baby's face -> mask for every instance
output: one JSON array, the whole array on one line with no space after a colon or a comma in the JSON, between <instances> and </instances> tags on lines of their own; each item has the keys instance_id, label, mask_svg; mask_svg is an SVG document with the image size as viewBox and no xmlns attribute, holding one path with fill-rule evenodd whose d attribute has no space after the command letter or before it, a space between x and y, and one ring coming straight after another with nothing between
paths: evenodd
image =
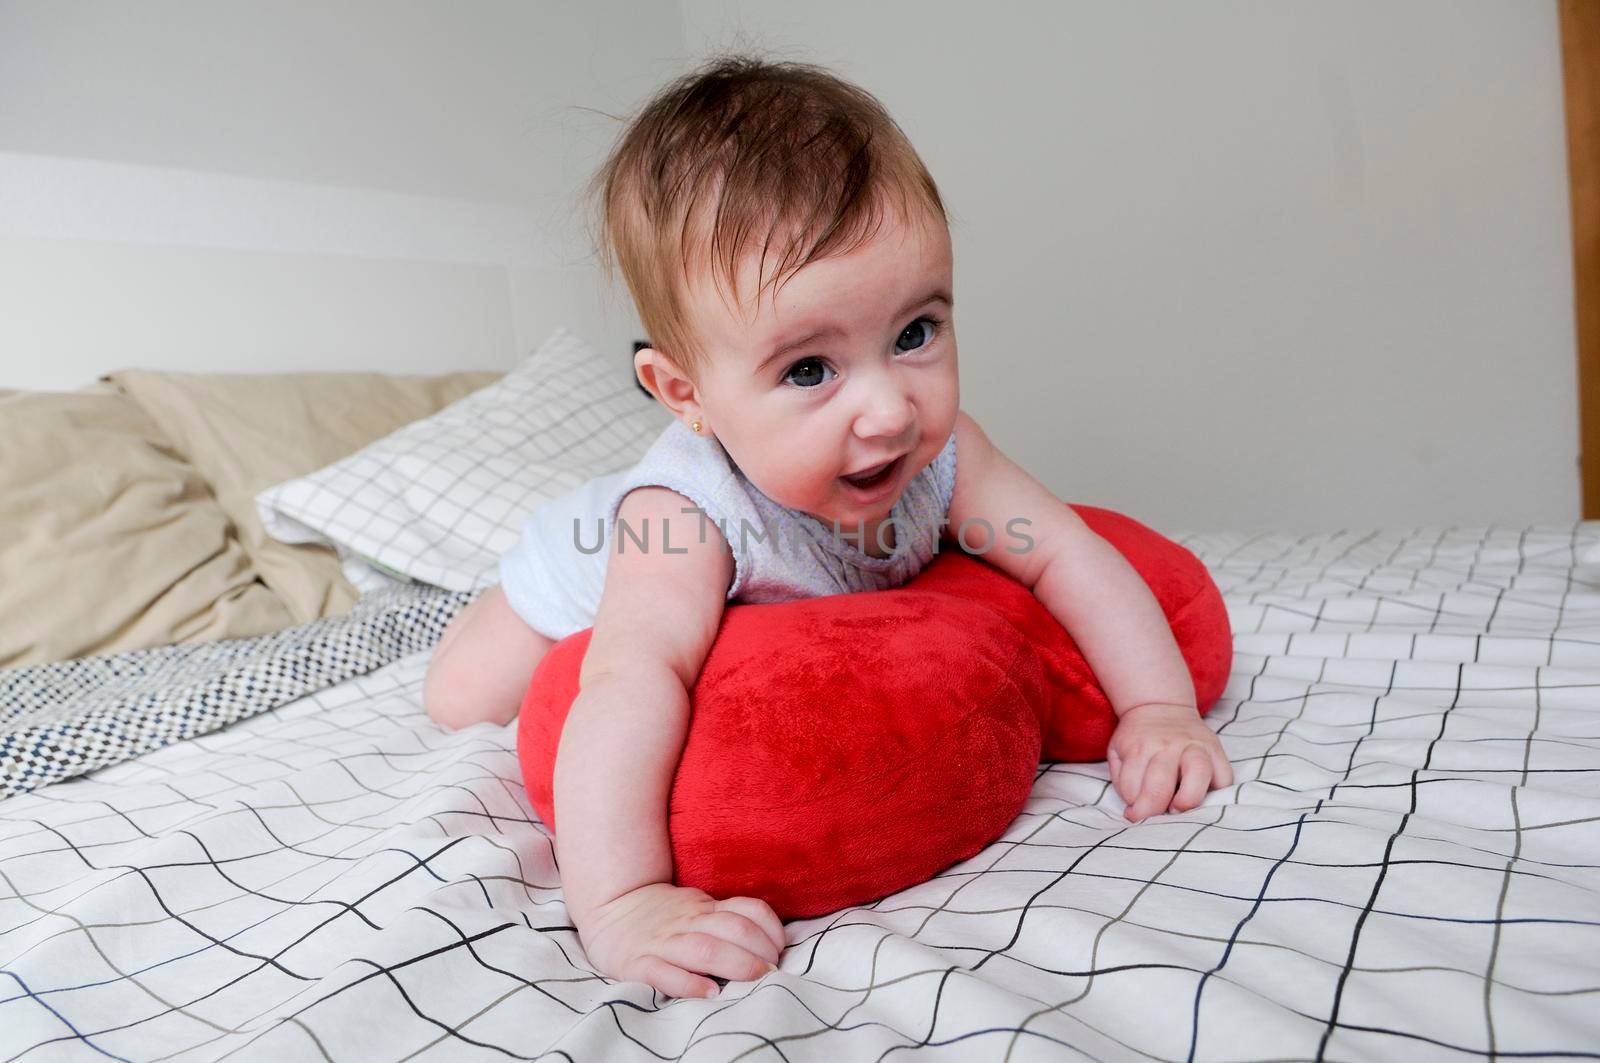
<instances>
[{"instance_id":1,"label":"baby's face","mask_svg":"<svg viewBox=\"0 0 1600 1063\"><path fill-rule=\"evenodd\" d=\"M788 278L774 299L769 288L752 314L757 273L754 255L741 263L740 292L745 301L737 315L709 282L689 288L689 309L709 359L696 389L707 430L717 437L746 477L774 501L844 527L872 526L888 514L911 479L939 453L952 432L958 409L957 349L952 317L952 252L944 224L905 224L891 215L872 241L847 255L812 262Z\"/></svg>"}]
</instances>

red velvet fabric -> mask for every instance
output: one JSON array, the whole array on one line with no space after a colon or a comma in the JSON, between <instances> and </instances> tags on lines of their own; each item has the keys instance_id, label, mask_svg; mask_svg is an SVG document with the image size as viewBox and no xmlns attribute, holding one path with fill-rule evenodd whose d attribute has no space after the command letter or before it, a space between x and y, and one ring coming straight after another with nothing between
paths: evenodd
<instances>
[{"instance_id":1,"label":"red velvet fabric","mask_svg":"<svg viewBox=\"0 0 1600 1063\"><path fill-rule=\"evenodd\" d=\"M1116 720L1109 703L1072 640L1029 590L946 541L947 550L902 589L765 605L730 605L692 694L693 717L670 797L669 824L677 882L720 896L761 896L785 919L819 915L897 892L973 855L1002 834L1024 805L1040 760L1102 760ZM1131 519L1105 509L1073 508L1139 570L1165 612L1191 671L1202 713L1220 697L1232 661L1231 633L1221 595L1191 552ZM578 674L591 632L582 631L555 645L536 670L519 718L519 755L532 806L556 830L551 783L560 730L578 689Z\"/></svg>"}]
</instances>

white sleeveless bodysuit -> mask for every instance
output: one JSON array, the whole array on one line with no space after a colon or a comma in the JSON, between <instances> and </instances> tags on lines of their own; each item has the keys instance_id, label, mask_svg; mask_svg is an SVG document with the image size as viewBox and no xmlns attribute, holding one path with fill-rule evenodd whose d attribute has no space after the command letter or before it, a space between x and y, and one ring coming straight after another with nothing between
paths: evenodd
<instances>
[{"instance_id":1,"label":"white sleeveless bodysuit","mask_svg":"<svg viewBox=\"0 0 1600 1063\"><path fill-rule=\"evenodd\" d=\"M901 586L935 557L954 489L956 462L954 433L930 464L914 476L892 509L894 552L890 557L872 557L851 537L855 529L835 529L816 518L774 502L745 478L716 439L700 436L675 419L633 468L599 477L539 507L525 523L518 544L500 560L501 584L511 607L533 629L556 640L593 625L603 587L608 556L617 549L680 550L686 543L662 544L661 529L617 527L616 514L626 493L640 486L664 486L684 496L705 515L698 523L701 534L722 535L734 555L735 571L725 596L730 602L773 602Z\"/></svg>"}]
</instances>

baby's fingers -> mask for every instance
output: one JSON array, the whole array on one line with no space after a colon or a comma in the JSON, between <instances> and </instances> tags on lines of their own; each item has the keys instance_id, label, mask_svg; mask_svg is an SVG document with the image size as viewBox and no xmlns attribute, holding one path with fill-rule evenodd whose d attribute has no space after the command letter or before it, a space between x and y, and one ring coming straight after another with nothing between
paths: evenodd
<instances>
[{"instance_id":1,"label":"baby's fingers","mask_svg":"<svg viewBox=\"0 0 1600 1063\"><path fill-rule=\"evenodd\" d=\"M1115 789L1126 805L1132 806L1139 793L1149 760L1148 755L1138 754L1121 761L1114 779Z\"/></svg>"},{"instance_id":2,"label":"baby's fingers","mask_svg":"<svg viewBox=\"0 0 1600 1063\"><path fill-rule=\"evenodd\" d=\"M1209 752L1213 768L1213 776L1212 787L1220 789L1233 785L1234 781L1234 774L1231 764L1219 744Z\"/></svg>"},{"instance_id":3,"label":"baby's fingers","mask_svg":"<svg viewBox=\"0 0 1600 1063\"><path fill-rule=\"evenodd\" d=\"M782 950L773 942L765 929L739 911L719 910L694 918L692 925L696 930L731 943L771 963L775 964Z\"/></svg>"},{"instance_id":4,"label":"baby's fingers","mask_svg":"<svg viewBox=\"0 0 1600 1063\"><path fill-rule=\"evenodd\" d=\"M1178 768L1178 752L1171 750L1164 750L1152 758L1145 772L1138 798L1126 813L1128 819L1138 821L1167 809L1170 805L1177 782Z\"/></svg>"},{"instance_id":5,"label":"baby's fingers","mask_svg":"<svg viewBox=\"0 0 1600 1063\"><path fill-rule=\"evenodd\" d=\"M646 955L638 958L624 974L626 980L644 982L667 996L707 998L717 996L718 986L714 981L687 971L655 955Z\"/></svg>"},{"instance_id":6,"label":"baby's fingers","mask_svg":"<svg viewBox=\"0 0 1600 1063\"><path fill-rule=\"evenodd\" d=\"M1213 768L1211 760L1205 751L1197 746L1189 746L1184 749L1180 759L1181 782L1171 802L1170 809L1178 812L1187 811L1196 807L1202 802L1210 788Z\"/></svg>"},{"instance_id":7,"label":"baby's fingers","mask_svg":"<svg viewBox=\"0 0 1600 1063\"><path fill-rule=\"evenodd\" d=\"M755 981L767 973L770 966L767 960L745 948L712 934L696 931L688 931L671 937L657 948L657 953L664 959L683 968L734 981Z\"/></svg>"},{"instance_id":8,"label":"baby's fingers","mask_svg":"<svg viewBox=\"0 0 1600 1063\"><path fill-rule=\"evenodd\" d=\"M783 923L771 906L766 902L754 897L738 896L717 901L718 910L734 911L756 923L777 948L774 963L780 956L787 943Z\"/></svg>"}]
</instances>

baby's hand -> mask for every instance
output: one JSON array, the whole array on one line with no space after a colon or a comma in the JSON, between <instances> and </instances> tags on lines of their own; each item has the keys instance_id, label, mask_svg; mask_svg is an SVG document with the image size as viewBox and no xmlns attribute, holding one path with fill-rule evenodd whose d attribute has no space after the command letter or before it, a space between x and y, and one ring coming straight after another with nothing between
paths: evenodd
<instances>
[{"instance_id":1,"label":"baby's hand","mask_svg":"<svg viewBox=\"0 0 1600 1063\"><path fill-rule=\"evenodd\" d=\"M717 900L701 890L661 882L639 887L592 911L579 929L581 941L591 961L606 975L622 980L645 982L669 997L712 997L719 988L706 974L737 981L754 981L773 969L786 943L782 923L768 904L756 898L740 897Z\"/></svg>"},{"instance_id":2,"label":"baby's hand","mask_svg":"<svg viewBox=\"0 0 1600 1063\"><path fill-rule=\"evenodd\" d=\"M1134 822L1163 811L1184 812L1199 805L1209 790L1232 785L1233 772L1216 735L1206 727L1193 706L1153 703L1129 708L1120 718L1107 752L1112 784L1127 805L1125 816Z\"/></svg>"}]
</instances>

